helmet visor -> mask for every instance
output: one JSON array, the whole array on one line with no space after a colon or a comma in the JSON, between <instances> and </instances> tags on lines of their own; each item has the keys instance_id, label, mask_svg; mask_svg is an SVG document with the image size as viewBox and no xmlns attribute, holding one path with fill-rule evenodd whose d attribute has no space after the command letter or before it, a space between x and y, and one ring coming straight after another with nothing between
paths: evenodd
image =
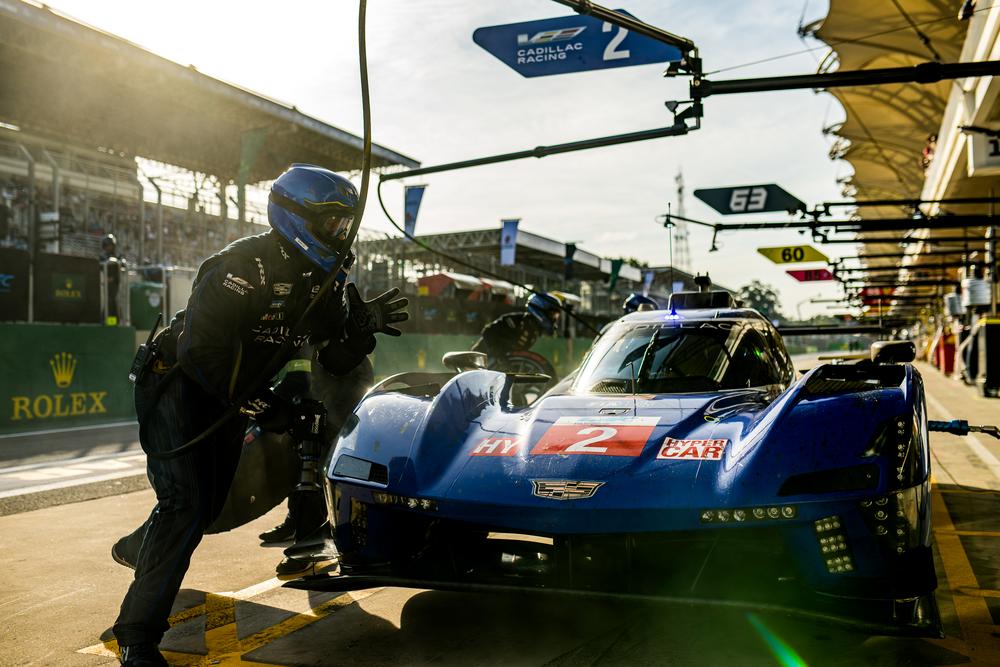
<instances>
[{"instance_id":1,"label":"helmet visor","mask_svg":"<svg viewBox=\"0 0 1000 667\"><path fill-rule=\"evenodd\" d=\"M347 239L354 219L352 215L344 215L344 211L314 214L309 222L309 229L320 241L331 247L337 247L340 243Z\"/></svg>"}]
</instances>

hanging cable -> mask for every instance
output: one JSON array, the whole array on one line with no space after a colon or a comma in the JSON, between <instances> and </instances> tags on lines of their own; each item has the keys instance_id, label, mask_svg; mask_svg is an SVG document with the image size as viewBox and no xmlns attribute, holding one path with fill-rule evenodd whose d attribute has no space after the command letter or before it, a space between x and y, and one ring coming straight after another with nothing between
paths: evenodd
<instances>
[{"instance_id":1,"label":"hanging cable","mask_svg":"<svg viewBox=\"0 0 1000 667\"><path fill-rule=\"evenodd\" d=\"M294 342L302 333L307 324L309 316L333 286L348 256L348 252L343 252L335 267L331 270L318 291L289 332L288 336L255 379L249 383L244 391L234 399L232 405L212 424L201 433L185 444L166 452L146 452L148 457L161 460L177 458L204 441L237 415L243 405L257 394L261 387L276 374L294 348ZM372 141L370 99L366 50L366 0L359 0L358 42L362 100L363 130L363 144L361 174L362 178L353 223L343 247L350 249L358 234L367 199L370 181ZM165 378L159 386L164 386Z\"/></svg>"}]
</instances>

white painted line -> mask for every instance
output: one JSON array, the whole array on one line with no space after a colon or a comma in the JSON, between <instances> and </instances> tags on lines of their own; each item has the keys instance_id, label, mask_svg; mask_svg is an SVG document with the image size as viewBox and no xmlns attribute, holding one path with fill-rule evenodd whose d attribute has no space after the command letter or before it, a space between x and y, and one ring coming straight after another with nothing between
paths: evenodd
<instances>
[{"instance_id":1,"label":"white painted line","mask_svg":"<svg viewBox=\"0 0 1000 667\"><path fill-rule=\"evenodd\" d=\"M0 467L0 475L27 470L33 470L63 466L68 466L112 459L127 462L145 460L145 454L140 450L129 450L125 452L116 452L92 455L68 459L56 459L18 466Z\"/></svg>"},{"instance_id":2,"label":"white painted line","mask_svg":"<svg viewBox=\"0 0 1000 667\"><path fill-rule=\"evenodd\" d=\"M125 426L135 426L136 422L134 421L118 422L107 424L90 425L52 429L22 432L18 433L4 434L0 435L0 439L5 439L21 437L29 437L39 435L46 435L66 433L71 433L81 431L95 430L120 427Z\"/></svg>"},{"instance_id":3,"label":"white painted line","mask_svg":"<svg viewBox=\"0 0 1000 667\"><path fill-rule=\"evenodd\" d=\"M967 445L972 452L977 456L990 471L996 479L1000 480L1000 461L977 437L971 434L961 437L963 443ZM950 420L954 419L949 412L941 402L929 393L925 392L926 399L940 414L944 415L944 420Z\"/></svg>"},{"instance_id":4,"label":"white painted line","mask_svg":"<svg viewBox=\"0 0 1000 667\"><path fill-rule=\"evenodd\" d=\"M13 497L81 485L133 476L145 476L145 470L141 468L135 468L127 471L118 471L110 473L88 477L68 479L48 484L30 486L4 491L0 491L0 499L4 498Z\"/></svg>"}]
</instances>

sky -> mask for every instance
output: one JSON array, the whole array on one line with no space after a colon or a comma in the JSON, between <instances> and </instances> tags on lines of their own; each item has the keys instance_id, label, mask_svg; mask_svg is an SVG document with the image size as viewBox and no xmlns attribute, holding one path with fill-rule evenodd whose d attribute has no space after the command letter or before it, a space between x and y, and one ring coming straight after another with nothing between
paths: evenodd
<instances>
[{"instance_id":1,"label":"sky","mask_svg":"<svg viewBox=\"0 0 1000 667\"><path fill-rule=\"evenodd\" d=\"M502 218L521 218L521 228L611 257L632 256L656 266L668 263L667 232L654 221L671 204L678 211L674 177L682 170L687 188L686 215L700 220L719 220L713 211L689 194L697 188L776 182L808 204L842 199L837 179L851 174L848 163L831 161L822 128L844 118L840 105L828 94L804 90L707 98L702 128L688 135L388 182L382 189L391 212L401 221L403 184L428 184L418 219L418 234L498 227ZM572 10L548 0L370 0L366 16L374 141L430 165L625 132L662 127L673 122L663 102L687 98L687 79L664 79L660 64L525 79L471 41L477 27L570 15ZM265 2L260 0L198 2L191 0L48 0L50 7L199 71L284 102L337 127L361 135L362 126L357 51L357 3L351 0ZM619 0L605 6L623 8L643 20L696 41L708 72L793 52L797 55L711 75L717 79L813 73L826 48L819 41L800 38L796 31L803 14L807 23L826 15L825 0ZM710 230L690 229L691 270L709 273L715 282L735 289L757 278L777 288L786 315L831 313L825 304L808 304L809 298L840 296L833 283L798 283L755 251L757 247L809 243L795 231L730 233L720 236L720 250L709 254ZM375 200L370 200L363 225L370 230L390 230ZM829 257L856 254L854 245L821 246ZM771 218L739 216L729 220L786 219L782 213Z\"/></svg>"}]
</instances>

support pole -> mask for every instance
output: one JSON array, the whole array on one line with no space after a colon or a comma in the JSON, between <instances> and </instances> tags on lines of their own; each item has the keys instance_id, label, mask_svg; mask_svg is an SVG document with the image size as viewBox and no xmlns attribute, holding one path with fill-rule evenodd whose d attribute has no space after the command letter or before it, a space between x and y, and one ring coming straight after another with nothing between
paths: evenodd
<instances>
[{"instance_id":1,"label":"support pole","mask_svg":"<svg viewBox=\"0 0 1000 667\"><path fill-rule=\"evenodd\" d=\"M53 210L56 215L58 253L62 251L62 226L60 217L61 199L61 171L58 164L49 151L43 148L42 152L52 171L52 192Z\"/></svg>"},{"instance_id":2,"label":"support pole","mask_svg":"<svg viewBox=\"0 0 1000 667\"><path fill-rule=\"evenodd\" d=\"M37 247L37 209L35 179L35 160L33 156L23 144L18 144L18 147L28 162L28 229L29 251L28 286L28 322L32 323L34 319L34 293L35 283L34 276Z\"/></svg>"}]
</instances>

